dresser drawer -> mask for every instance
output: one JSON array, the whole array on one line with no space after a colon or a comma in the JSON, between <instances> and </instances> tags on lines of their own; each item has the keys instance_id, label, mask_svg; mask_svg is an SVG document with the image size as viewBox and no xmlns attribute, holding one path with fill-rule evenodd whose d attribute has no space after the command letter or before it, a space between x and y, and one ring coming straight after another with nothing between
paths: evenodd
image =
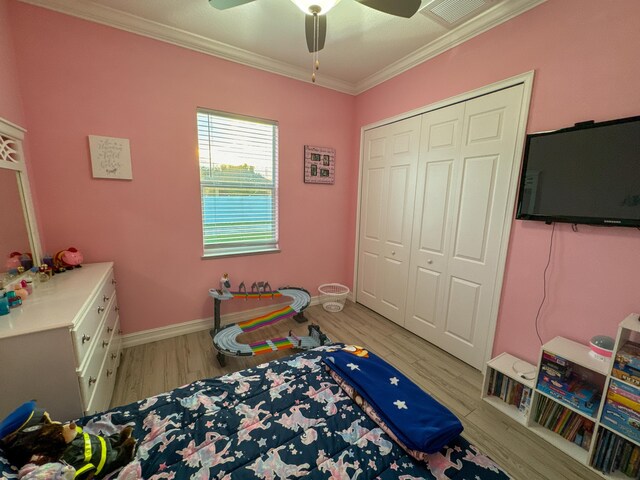
<instances>
[{"instance_id":1,"label":"dresser drawer","mask_svg":"<svg viewBox=\"0 0 640 480\"><path fill-rule=\"evenodd\" d=\"M117 327L116 325L118 321L118 311L117 298L114 294L107 308L105 322L99 342L104 348L105 344L110 344L114 332L117 333Z\"/></svg>"},{"instance_id":2,"label":"dresser drawer","mask_svg":"<svg viewBox=\"0 0 640 480\"><path fill-rule=\"evenodd\" d=\"M115 352L119 349L120 339L118 332L119 324L116 322L116 328L109 340L109 347L106 354L104 362L96 378L95 388L89 401L84 414L94 414L108 409L109 408L115 382L115 379L119 361L119 354Z\"/></svg>"},{"instance_id":3,"label":"dresser drawer","mask_svg":"<svg viewBox=\"0 0 640 480\"><path fill-rule=\"evenodd\" d=\"M74 326L72 330L72 334L77 361L78 365L82 365L87 354L98 339L98 329L104 317L108 314L107 309L111 300L115 300L115 282L112 270L99 288L89 307L82 318Z\"/></svg>"},{"instance_id":4,"label":"dresser drawer","mask_svg":"<svg viewBox=\"0 0 640 480\"><path fill-rule=\"evenodd\" d=\"M97 388L97 384L99 379L101 370L106 359L109 348L109 341L102 338L106 326L103 322L102 328L98 336L99 341L96 341L93 349L85 364L79 374L79 381L83 399L86 406Z\"/></svg>"}]
</instances>

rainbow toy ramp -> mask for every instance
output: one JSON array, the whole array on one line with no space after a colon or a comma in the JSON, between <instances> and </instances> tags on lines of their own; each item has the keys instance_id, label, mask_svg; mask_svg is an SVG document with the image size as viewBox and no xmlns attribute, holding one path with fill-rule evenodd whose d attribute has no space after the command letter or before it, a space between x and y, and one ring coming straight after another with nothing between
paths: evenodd
<instances>
[{"instance_id":1,"label":"rainbow toy ramp","mask_svg":"<svg viewBox=\"0 0 640 480\"><path fill-rule=\"evenodd\" d=\"M266 326L274 324L284 319L294 317L299 321L303 311L310 304L310 294L302 288L286 287L271 293L254 293L221 291L212 289L210 293L215 302L215 317L216 324L212 334L214 346L219 351L218 359L223 366L224 358L220 355L233 356L249 356L262 354L280 350L296 348L297 349L306 350L330 343L329 339L320 330L319 326L311 324L308 328L309 336L297 336L290 331L288 336L263 340L248 344L238 342L237 338L240 334L253 331ZM233 298L254 298L269 297L273 298L283 296L289 297L293 300L289 305L264 315L242 322L228 325L220 329L219 310L221 300L229 300Z\"/></svg>"}]
</instances>

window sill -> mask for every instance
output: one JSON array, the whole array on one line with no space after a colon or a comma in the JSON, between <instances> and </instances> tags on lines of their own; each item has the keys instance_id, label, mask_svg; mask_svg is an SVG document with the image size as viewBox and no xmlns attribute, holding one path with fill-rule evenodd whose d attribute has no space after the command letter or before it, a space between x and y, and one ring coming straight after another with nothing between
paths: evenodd
<instances>
[{"instance_id":1,"label":"window sill","mask_svg":"<svg viewBox=\"0 0 640 480\"><path fill-rule=\"evenodd\" d=\"M260 249L256 248L251 249L243 248L222 248L213 250L205 250L205 251L201 258L204 260L208 259L223 258L221 257L241 256L256 255L267 254L280 253L280 249L276 247L265 247Z\"/></svg>"}]
</instances>

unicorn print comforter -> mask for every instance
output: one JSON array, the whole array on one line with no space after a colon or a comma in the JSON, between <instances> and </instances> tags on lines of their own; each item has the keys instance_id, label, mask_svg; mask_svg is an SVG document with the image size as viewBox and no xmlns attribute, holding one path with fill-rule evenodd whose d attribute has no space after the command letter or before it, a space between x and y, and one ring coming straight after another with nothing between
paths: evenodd
<instances>
[{"instance_id":1,"label":"unicorn print comforter","mask_svg":"<svg viewBox=\"0 0 640 480\"><path fill-rule=\"evenodd\" d=\"M425 461L416 461L406 453L365 414L341 389L326 370L321 358L321 348L260 365L256 367L217 378L199 381L163 394L78 420L87 432L109 434L131 424L134 428L133 436L139 441L136 459L119 473L118 479L172 480L183 479L195 480L216 479L233 480L263 479L268 480L302 478L317 479L399 479L403 480L426 479L505 479L510 478L490 459L481 453L461 436ZM16 472L0 456L0 478L17 478Z\"/></svg>"}]
</instances>

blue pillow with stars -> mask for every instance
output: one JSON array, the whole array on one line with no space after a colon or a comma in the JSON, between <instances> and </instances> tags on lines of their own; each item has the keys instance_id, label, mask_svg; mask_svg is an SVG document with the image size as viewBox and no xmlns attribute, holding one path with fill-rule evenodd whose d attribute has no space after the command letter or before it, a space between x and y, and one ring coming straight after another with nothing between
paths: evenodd
<instances>
[{"instance_id":1,"label":"blue pillow with stars","mask_svg":"<svg viewBox=\"0 0 640 480\"><path fill-rule=\"evenodd\" d=\"M364 398L402 443L413 450L430 454L437 452L463 432L463 426L454 414L392 366L378 356L359 347L348 346L339 350L326 352L323 361Z\"/></svg>"}]
</instances>

